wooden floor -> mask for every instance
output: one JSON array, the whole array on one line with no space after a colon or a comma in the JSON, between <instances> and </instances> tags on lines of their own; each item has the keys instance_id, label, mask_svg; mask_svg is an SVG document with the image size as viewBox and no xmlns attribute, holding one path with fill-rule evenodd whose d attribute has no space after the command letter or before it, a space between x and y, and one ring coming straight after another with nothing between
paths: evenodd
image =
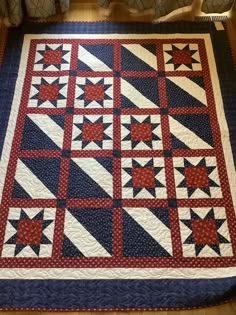
<instances>
[{"instance_id":1,"label":"wooden floor","mask_svg":"<svg viewBox=\"0 0 236 315\"><path fill-rule=\"evenodd\" d=\"M126 21L152 21L151 16L139 17L131 17L125 7L122 3L114 3L112 14L108 17L104 17L98 10L94 0L90 0L90 2L78 0L73 0L72 6L70 11L63 15L59 14L55 17L48 18L52 21L58 20L63 21L99 21L103 20ZM75 314L90 315L100 314L111 315L131 315L236 315L236 299L235 301L215 307L200 309L196 310L176 311L136 312L108 312L104 313L86 312L61 313L53 312L1 312L0 314L9 315L58 315L58 314L65 315L71 315ZM166 18L162 18L161 20L166 20L170 21L177 20L191 20L192 16L187 9L181 9L170 15ZM228 24L229 29L230 29L232 45L234 49L235 56L236 58L236 16L228 12L227 15L232 17ZM200 13L197 9L194 13L196 15L200 15Z\"/></svg>"},{"instance_id":2,"label":"wooden floor","mask_svg":"<svg viewBox=\"0 0 236 315\"><path fill-rule=\"evenodd\" d=\"M231 303L232 304L227 304L224 306L215 307L203 309L196 310L176 311L155 311L141 312L143 311L137 312L59 312L36 312L38 311L33 312L27 311L29 312L0 312L0 314L9 315L235 315L236 313L236 302L235 304Z\"/></svg>"}]
</instances>

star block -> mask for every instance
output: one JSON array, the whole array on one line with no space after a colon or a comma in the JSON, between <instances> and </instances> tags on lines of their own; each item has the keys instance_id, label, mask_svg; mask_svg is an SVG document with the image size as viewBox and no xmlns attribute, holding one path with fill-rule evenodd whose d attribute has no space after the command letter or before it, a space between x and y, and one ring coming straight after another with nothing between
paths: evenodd
<instances>
[{"instance_id":1,"label":"star block","mask_svg":"<svg viewBox=\"0 0 236 315\"><path fill-rule=\"evenodd\" d=\"M189 44L181 44L178 43L174 44L164 44L163 47L164 54L165 70L168 71L199 71L202 69L201 64L199 52L198 45L193 43Z\"/></svg>"},{"instance_id":2,"label":"star block","mask_svg":"<svg viewBox=\"0 0 236 315\"><path fill-rule=\"evenodd\" d=\"M160 150L163 148L162 141L162 133L160 119L160 115L121 115L121 148L124 150Z\"/></svg>"},{"instance_id":3,"label":"star block","mask_svg":"<svg viewBox=\"0 0 236 315\"><path fill-rule=\"evenodd\" d=\"M70 69L71 49L71 44L38 44L36 47L36 52L34 66L34 71L59 71L68 70Z\"/></svg>"},{"instance_id":4,"label":"star block","mask_svg":"<svg viewBox=\"0 0 236 315\"><path fill-rule=\"evenodd\" d=\"M67 96L68 82L68 77L32 77L32 83L30 91L30 96L28 104L28 107L52 108L66 107Z\"/></svg>"},{"instance_id":5,"label":"star block","mask_svg":"<svg viewBox=\"0 0 236 315\"><path fill-rule=\"evenodd\" d=\"M89 78L81 77L77 77L76 80L75 103L75 108L113 108L113 78L109 77L101 78L103 77L93 77Z\"/></svg>"},{"instance_id":6,"label":"star block","mask_svg":"<svg viewBox=\"0 0 236 315\"><path fill-rule=\"evenodd\" d=\"M220 185L220 181L218 173L217 165L215 157L195 157L177 158L173 158L175 181L176 189L176 193L178 198L221 198L222 194Z\"/></svg>"},{"instance_id":7,"label":"star block","mask_svg":"<svg viewBox=\"0 0 236 315\"><path fill-rule=\"evenodd\" d=\"M113 140L113 119L112 115L85 115L83 116L79 115L75 115L73 123L72 144L72 150L97 150L106 149L108 150L112 149L113 143L112 138Z\"/></svg>"},{"instance_id":8,"label":"star block","mask_svg":"<svg viewBox=\"0 0 236 315\"><path fill-rule=\"evenodd\" d=\"M10 208L9 211L6 229L5 233L4 242L2 253L2 257L50 257L52 253L52 249L54 230L55 217L55 213L56 209L52 208Z\"/></svg>"},{"instance_id":9,"label":"star block","mask_svg":"<svg viewBox=\"0 0 236 315\"><path fill-rule=\"evenodd\" d=\"M233 255L232 251L232 247L228 227L226 215L225 208L221 207L215 207L213 208L178 208L178 214L180 222L180 228L182 244L183 253L184 257L208 257L231 256Z\"/></svg>"},{"instance_id":10,"label":"star block","mask_svg":"<svg viewBox=\"0 0 236 315\"><path fill-rule=\"evenodd\" d=\"M164 163L164 158L122 158L122 197L125 198L166 198L166 185Z\"/></svg>"}]
</instances>

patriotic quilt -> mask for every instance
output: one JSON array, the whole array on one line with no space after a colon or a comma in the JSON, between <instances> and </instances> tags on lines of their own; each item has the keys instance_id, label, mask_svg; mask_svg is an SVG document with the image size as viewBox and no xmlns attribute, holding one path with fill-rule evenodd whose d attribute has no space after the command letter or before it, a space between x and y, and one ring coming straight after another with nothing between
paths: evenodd
<instances>
[{"instance_id":1,"label":"patriotic quilt","mask_svg":"<svg viewBox=\"0 0 236 315\"><path fill-rule=\"evenodd\" d=\"M20 29L9 30L8 44L0 77L1 127L0 198L0 308L17 310L135 310L184 308L210 305L236 297L236 185L235 160L236 78L225 27L222 23L134 24L105 23L25 24Z\"/></svg>"}]
</instances>

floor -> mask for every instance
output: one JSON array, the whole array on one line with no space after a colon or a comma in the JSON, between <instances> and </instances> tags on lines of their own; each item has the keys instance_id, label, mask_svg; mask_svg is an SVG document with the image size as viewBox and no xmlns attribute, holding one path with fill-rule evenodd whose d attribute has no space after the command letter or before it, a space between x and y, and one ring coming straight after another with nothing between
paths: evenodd
<instances>
[{"instance_id":1,"label":"floor","mask_svg":"<svg viewBox=\"0 0 236 315\"><path fill-rule=\"evenodd\" d=\"M72 0L71 10L63 15L59 14L55 17L52 17L48 20L54 21L59 19L61 21L97 21L104 20L127 21L151 21L151 16L138 17L136 16L129 16L128 12L122 2L114 3L112 12L109 17L104 17L98 10L94 0L90 0L89 2L80 0ZM236 299L235 301L215 307L201 309L197 310L175 311L145 312L132 312L135 315L236 315ZM231 17L230 21L227 23L235 58L235 66L236 64L236 9L235 13L227 12L227 15ZM170 21L177 20L191 20L193 15L191 15L187 9L181 9L172 14L168 15L167 18L163 18L160 20L166 20ZM42 312L1 312L2 315L53 315L57 314L66 315L79 314L79 312L70 313ZM107 315L130 315L131 312L106 312ZM2 38L5 31L2 23L0 23L0 38ZM196 5L194 15L201 15ZM94 312L83 312L82 315L94 315ZM1 63L1 46L0 48L0 65ZM195 0L199 3L202 0Z\"/></svg>"}]
</instances>

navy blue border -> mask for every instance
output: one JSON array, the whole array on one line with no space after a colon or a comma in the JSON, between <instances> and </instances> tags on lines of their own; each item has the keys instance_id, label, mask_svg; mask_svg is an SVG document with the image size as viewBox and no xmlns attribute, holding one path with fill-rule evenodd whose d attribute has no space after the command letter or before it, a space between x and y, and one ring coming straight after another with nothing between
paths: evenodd
<instances>
[{"instance_id":1,"label":"navy blue border","mask_svg":"<svg viewBox=\"0 0 236 315\"><path fill-rule=\"evenodd\" d=\"M171 279L159 280L0 280L0 308L20 309L24 308L37 309L69 309L73 310L80 309L131 309L186 308L212 305L236 297L236 276L232 278L196 280L175 280ZM196 23L192 22L164 23L154 25L150 23L128 23L98 22L80 23L69 22L65 23L33 23L23 24L19 29L10 29L7 44L3 65L0 72L0 151L2 148L10 111L18 70L23 39L23 35L29 33L56 33L60 34L99 33L158 33L162 34L181 33L210 33L211 35L220 82L226 116L230 132L230 136L235 162L236 161L236 76L226 32L216 30L213 23L206 22Z\"/></svg>"},{"instance_id":2,"label":"navy blue border","mask_svg":"<svg viewBox=\"0 0 236 315\"><path fill-rule=\"evenodd\" d=\"M14 96L16 79L17 79L20 60L22 44L23 42L23 35L20 30L9 30L8 35L7 41L7 45L5 50L3 62L2 66L0 66L0 158L2 151L5 137L11 108L12 101Z\"/></svg>"},{"instance_id":3,"label":"navy blue border","mask_svg":"<svg viewBox=\"0 0 236 315\"><path fill-rule=\"evenodd\" d=\"M0 283L0 308L5 308L18 309L22 308L39 309L105 309L144 309L151 308L155 309L166 308L182 308L206 306L210 306L235 297L236 291L236 277L231 278L208 280L175 280L171 279L159 280L9 280L2 280Z\"/></svg>"}]
</instances>

